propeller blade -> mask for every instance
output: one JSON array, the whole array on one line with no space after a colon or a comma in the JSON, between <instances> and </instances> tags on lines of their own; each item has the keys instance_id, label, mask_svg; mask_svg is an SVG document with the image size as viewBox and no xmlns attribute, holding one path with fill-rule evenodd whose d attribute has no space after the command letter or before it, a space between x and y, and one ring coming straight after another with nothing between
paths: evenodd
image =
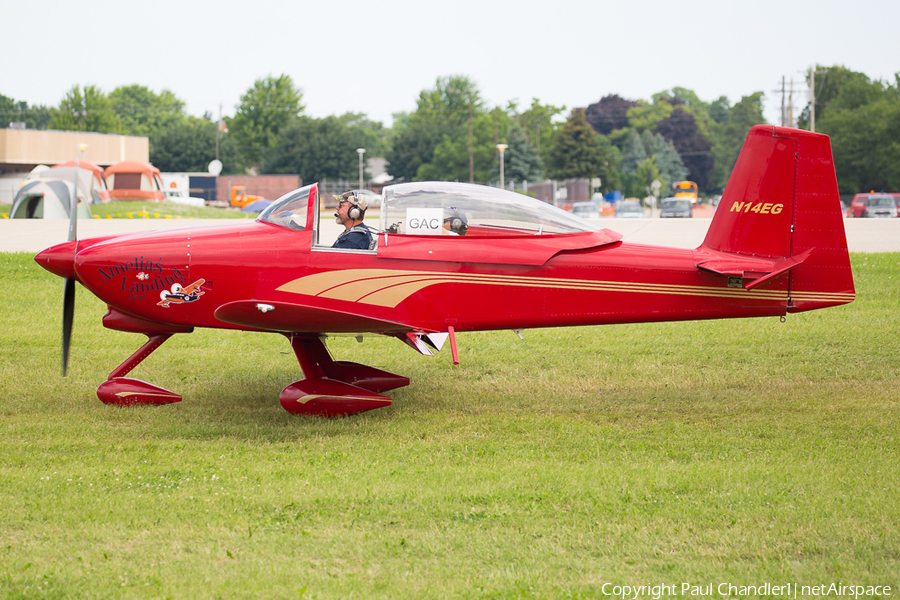
<instances>
[{"instance_id":1,"label":"propeller blade","mask_svg":"<svg viewBox=\"0 0 900 600\"><path fill-rule=\"evenodd\" d=\"M66 376L74 313L75 291L75 279L65 279L64 294L63 319L62 342L62 375Z\"/></svg>"},{"instance_id":2,"label":"propeller blade","mask_svg":"<svg viewBox=\"0 0 900 600\"><path fill-rule=\"evenodd\" d=\"M79 157L76 156L74 172L75 172L75 178L73 190L73 195L70 201L69 220L68 241L72 241L77 239L77 224L78 202L79 164Z\"/></svg>"},{"instance_id":3,"label":"propeller blade","mask_svg":"<svg viewBox=\"0 0 900 600\"><path fill-rule=\"evenodd\" d=\"M62 341L62 375L66 376L73 324L75 296L75 278L66 278L64 288L63 322ZM74 166L75 173L73 191L70 201L69 219L68 242L77 240L78 197L79 179L79 164L81 156L88 145L81 143L78 147L81 154L76 155Z\"/></svg>"}]
</instances>

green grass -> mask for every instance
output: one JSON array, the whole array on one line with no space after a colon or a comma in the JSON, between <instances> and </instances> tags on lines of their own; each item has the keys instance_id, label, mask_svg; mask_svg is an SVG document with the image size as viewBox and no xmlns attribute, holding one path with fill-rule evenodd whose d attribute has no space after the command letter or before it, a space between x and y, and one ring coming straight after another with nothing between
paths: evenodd
<instances>
[{"instance_id":1,"label":"green grass","mask_svg":"<svg viewBox=\"0 0 900 600\"><path fill-rule=\"evenodd\" d=\"M195 207L168 202L160 203L140 201L113 201L106 204L95 204L91 206L91 212L94 217L105 218L197 218L201 219L246 218L254 218L259 213L246 213L236 210L213 207Z\"/></svg>"},{"instance_id":2,"label":"green grass","mask_svg":"<svg viewBox=\"0 0 900 600\"><path fill-rule=\"evenodd\" d=\"M706 583L892 585L900 585L900 384L900 254L853 255L858 299L848 306L777 318L526 331L524 344L509 332L461 334L461 366L453 367L448 350L434 358L421 357L396 340L339 338L328 341L336 358L357 360L412 377L411 386L391 392L393 407L338 420L292 417L278 405L278 392L301 375L282 336L206 330L173 337L132 374L185 395L182 404L120 409L100 404L93 390L146 338L102 329L104 306L79 285L69 377L58 376L62 281L43 271L25 254L0 254L0 296L6 317L0 332L0 412L0 592L11 598L138 598L603 597L602 584Z\"/></svg>"},{"instance_id":3,"label":"green grass","mask_svg":"<svg viewBox=\"0 0 900 600\"><path fill-rule=\"evenodd\" d=\"M143 201L113 201L106 204L95 204L91 206L91 213L96 218L165 218L227 219L236 219L255 218L258 213L244 213L239 210L214 207L197 207L177 204L169 202L160 203ZM12 205L6 205L0 204L0 218L10 218Z\"/></svg>"}]
</instances>

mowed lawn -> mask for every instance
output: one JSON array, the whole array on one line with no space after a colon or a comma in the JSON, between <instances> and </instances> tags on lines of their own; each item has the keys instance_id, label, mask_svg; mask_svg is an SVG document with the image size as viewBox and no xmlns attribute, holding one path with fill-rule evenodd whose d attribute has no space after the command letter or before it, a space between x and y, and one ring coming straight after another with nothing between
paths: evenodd
<instances>
[{"instance_id":1,"label":"mowed lawn","mask_svg":"<svg viewBox=\"0 0 900 600\"><path fill-rule=\"evenodd\" d=\"M287 342L281 335L204 330L173 337L132 374L182 394L184 402L161 407L116 408L101 404L95 387L146 338L107 330L99 322L106 308L79 285L69 376L59 376L62 280L44 271L26 254L0 254L0 386L0 593L9 598L288 598L603 597L604 583L632 585L693 583L893 585L900 585L900 254L853 255L858 300L847 306L778 318L525 331L523 343L510 331L459 334L461 364L453 367L449 349L432 359L420 356L395 339L329 339L332 354L410 376L411 386L391 392L393 407L332 421L289 415L278 405L279 390L302 376Z\"/></svg>"}]
</instances>

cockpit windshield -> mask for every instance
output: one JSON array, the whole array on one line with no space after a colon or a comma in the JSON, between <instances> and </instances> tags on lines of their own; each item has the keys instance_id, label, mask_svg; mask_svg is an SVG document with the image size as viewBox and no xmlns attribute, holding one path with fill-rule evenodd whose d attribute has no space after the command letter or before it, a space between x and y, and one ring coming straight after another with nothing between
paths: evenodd
<instances>
[{"instance_id":1,"label":"cockpit windshield","mask_svg":"<svg viewBox=\"0 0 900 600\"><path fill-rule=\"evenodd\" d=\"M598 230L599 226L546 203L522 194L482 185L440 182L419 182L394 185L384 188L380 229L389 233L413 235L501 235L534 235L584 232Z\"/></svg>"},{"instance_id":2,"label":"cockpit windshield","mask_svg":"<svg viewBox=\"0 0 900 600\"><path fill-rule=\"evenodd\" d=\"M307 223L307 212L310 205L310 194L315 187L314 184L291 191L277 199L258 216L257 220L266 222L296 230L301 230L305 228Z\"/></svg>"}]
</instances>

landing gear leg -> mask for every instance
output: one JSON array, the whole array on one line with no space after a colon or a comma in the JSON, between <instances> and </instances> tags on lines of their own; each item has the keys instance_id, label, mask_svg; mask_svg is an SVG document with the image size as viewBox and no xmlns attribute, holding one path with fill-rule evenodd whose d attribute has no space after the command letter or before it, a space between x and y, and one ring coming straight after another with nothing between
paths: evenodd
<instances>
[{"instance_id":1,"label":"landing gear leg","mask_svg":"<svg viewBox=\"0 0 900 600\"><path fill-rule=\"evenodd\" d=\"M124 406L140 404L159 405L180 402L183 398L178 394L140 380L124 377L174 334L168 333L162 334L148 334L148 341L110 374L108 379L98 387L97 392L99 399L105 403Z\"/></svg>"},{"instance_id":2,"label":"landing gear leg","mask_svg":"<svg viewBox=\"0 0 900 600\"><path fill-rule=\"evenodd\" d=\"M289 412L296 414L310 414L329 417L350 415L390 405L391 399L378 393L408 385L410 379L365 365L344 361L333 361L319 336L288 336L305 378L286 387L280 394L281 405Z\"/></svg>"}]
</instances>

